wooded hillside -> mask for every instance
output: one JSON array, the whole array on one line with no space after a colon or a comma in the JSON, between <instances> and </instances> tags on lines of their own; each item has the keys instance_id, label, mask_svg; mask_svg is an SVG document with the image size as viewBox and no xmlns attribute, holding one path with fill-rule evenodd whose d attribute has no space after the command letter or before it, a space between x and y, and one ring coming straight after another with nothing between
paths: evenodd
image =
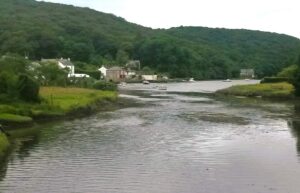
<instances>
[{"instance_id":1,"label":"wooded hillside","mask_svg":"<svg viewBox=\"0 0 300 193\"><path fill-rule=\"evenodd\" d=\"M215 29L199 27L181 27L164 30L155 30L128 22L121 18L113 15L99 12L86 8L78 8L73 6L41 2L37 2L33 0L1 0L0 5L0 54L15 53L28 56L33 60L39 60L43 58L70 58L74 61L79 61L99 66L103 64L115 64L124 65L127 59L139 59L143 67L147 66L160 73L166 73L173 77L193 77L199 79L213 79L238 77L241 68L255 68L256 74L261 76L277 74L282 68L294 63L300 52L300 40L291 36L257 31L241 30Z\"/></svg>"}]
</instances>

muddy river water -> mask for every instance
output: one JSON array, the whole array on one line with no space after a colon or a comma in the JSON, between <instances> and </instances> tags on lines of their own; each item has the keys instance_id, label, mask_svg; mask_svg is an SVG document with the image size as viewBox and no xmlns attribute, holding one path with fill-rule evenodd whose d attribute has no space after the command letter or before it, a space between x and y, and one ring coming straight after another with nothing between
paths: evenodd
<instances>
[{"instance_id":1,"label":"muddy river water","mask_svg":"<svg viewBox=\"0 0 300 193\"><path fill-rule=\"evenodd\" d=\"M235 81L231 82L211 81L202 82L166 84L167 90L159 90L159 85L152 84L148 85L132 84L121 88L121 97L131 98L136 103L130 107L110 112L102 112L89 117L49 124L33 129L23 138L19 139L19 143L11 154L0 167L0 193L20 192L25 193L33 192L40 193L52 192L69 193L90 193L94 192L113 193L262 193L300 193L300 124L294 103L286 102L265 101L261 99L229 98L221 98L200 93L208 93L233 84L244 84L255 83L255 81Z\"/></svg>"}]
</instances>

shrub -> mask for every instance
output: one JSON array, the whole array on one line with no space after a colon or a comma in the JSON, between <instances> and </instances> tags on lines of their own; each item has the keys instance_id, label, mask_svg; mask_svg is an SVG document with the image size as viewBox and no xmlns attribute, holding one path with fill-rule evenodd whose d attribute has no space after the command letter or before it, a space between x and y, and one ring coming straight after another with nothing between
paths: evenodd
<instances>
[{"instance_id":1,"label":"shrub","mask_svg":"<svg viewBox=\"0 0 300 193\"><path fill-rule=\"evenodd\" d=\"M102 90L106 90L113 91L117 90L117 85L115 83L102 81L97 81L93 86L94 89Z\"/></svg>"},{"instance_id":2,"label":"shrub","mask_svg":"<svg viewBox=\"0 0 300 193\"><path fill-rule=\"evenodd\" d=\"M260 82L263 83L272 83L287 82L291 82L292 80L290 78L286 77L266 77Z\"/></svg>"},{"instance_id":3,"label":"shrub","mask_svg":"<svg viewBox=\"0 0 300 193\"><path fill-rule=\"evenodd\" d=\"M0 73L0 101L3 102L9 102L13 101L17 98L18 92L16 88L16 76L13 74L7 72L4 72Z\"/></svg>"},{"instance_id":4,"label":"shrub","mask_svg":"<svg viewBox=\"0 0 300 193\"><path fill-rule=\"evenodd\" d=\"M21 99L28 102L38 102L39 100L39 84L34 80L27 75L23 74L21 74L20 76L19 74L18 85L18 90L20 99Z\"/></svg>"},{"instance_id":5,"label":"shrub","mask_svg":"<svg viewBox=\"0 0 300 193\"><path fill-rule=\"evenodd\" d=\"M296 79L295 78L298 72L298 66L296 65L292 65L288 67L283 69L282 71L277 74L277 77L284 77L292 79Z\"/></svg>"},{"instance_id":6,"label":"shrub","mask_svg":"<svg viewBox=\"0 0 300 193\"><path fill-rule=\"evenodd\" d=\"M7 79L5 75L6 74L1 73L0 76L0 94L2 94L7 93L8 87Z\"/></svg>"}]
</instances>

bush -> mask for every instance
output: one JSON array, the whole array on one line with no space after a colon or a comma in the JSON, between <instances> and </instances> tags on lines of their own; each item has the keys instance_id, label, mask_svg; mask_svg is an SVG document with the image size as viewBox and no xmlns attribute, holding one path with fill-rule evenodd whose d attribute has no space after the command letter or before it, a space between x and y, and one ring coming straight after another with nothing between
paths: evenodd
<instances>
[{"instance_id":1,"label":"bush","mask_svg":"<svg viewBox=\"0 0 300 193\"><path fill-rule=\"evenodd\" d=\"M293 81L289 78L285 77L266 77L260 82L263 83L274 83L285 82L289 82Z\"/></svg>"},{"instance_id":2,"label":"bush","mask_svg":"<svg viewBox=\"0 0 300 193\"><path fill-rule=\"evenodd\" d=\"M296 79L295 78L298 72L298 66L296 65L292 65L288 67L283 69L282 71L277 74L277 77L284 77L292 79Z\"/></svg>"},{"instance_id":3,"label":"bush","mask_svg":"<svg viewBox=\"0 0 300 193\"><path fill-rule=\"evenodd\" d=\"M97 82L93 85L94 90L95 89L102 90L106 90L113 91L117 90L117 85L115 83L102 81L99 81Z\"/></svg>"},{"instance_id":4,"label":"bush","mask_svg":"<svg viewBox=\"0 0 300 193\"><path fill-rule=\"evenodd\" d=\"M28 102L38 102L39 100L39 84L34 80L27 75L23 74L21 74L20 76L19 74L18 85L18 90L20 99L21 99Z\"/></svg>"}]
</instances>

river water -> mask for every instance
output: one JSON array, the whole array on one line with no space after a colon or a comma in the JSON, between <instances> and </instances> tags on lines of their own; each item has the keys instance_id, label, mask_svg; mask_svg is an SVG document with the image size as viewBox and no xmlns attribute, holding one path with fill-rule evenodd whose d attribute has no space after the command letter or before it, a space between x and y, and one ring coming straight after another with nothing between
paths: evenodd
<instances>
[{"instance_id":1,"label":"river water","mask_svg":"<svg viewBox=\"0 0 300 193\"><path fill-rule=\"evenodd\" d=\"M65 193L90 193L94 192L115 193L213 193L221 192L230 193L300 193L300 161L299 157L300 147L299 137L300 131L297 115L294 111L294 104L287 102L272 102L259 99L227 98L219 98L200 93L208 93L233 84L249 84L257 81L235 81L231 82L203 81L204 82L166 84L168 91L158 90L155 84L145 85L136 84L128 85L121 89L122 97L131 98L137 102L130 107L110 112L102 112L89 117L45 125L32 131L19 140L13 152L1 166L0 185L0 193L32 193L60 192Z\"/></svg>"}]
</instances>

